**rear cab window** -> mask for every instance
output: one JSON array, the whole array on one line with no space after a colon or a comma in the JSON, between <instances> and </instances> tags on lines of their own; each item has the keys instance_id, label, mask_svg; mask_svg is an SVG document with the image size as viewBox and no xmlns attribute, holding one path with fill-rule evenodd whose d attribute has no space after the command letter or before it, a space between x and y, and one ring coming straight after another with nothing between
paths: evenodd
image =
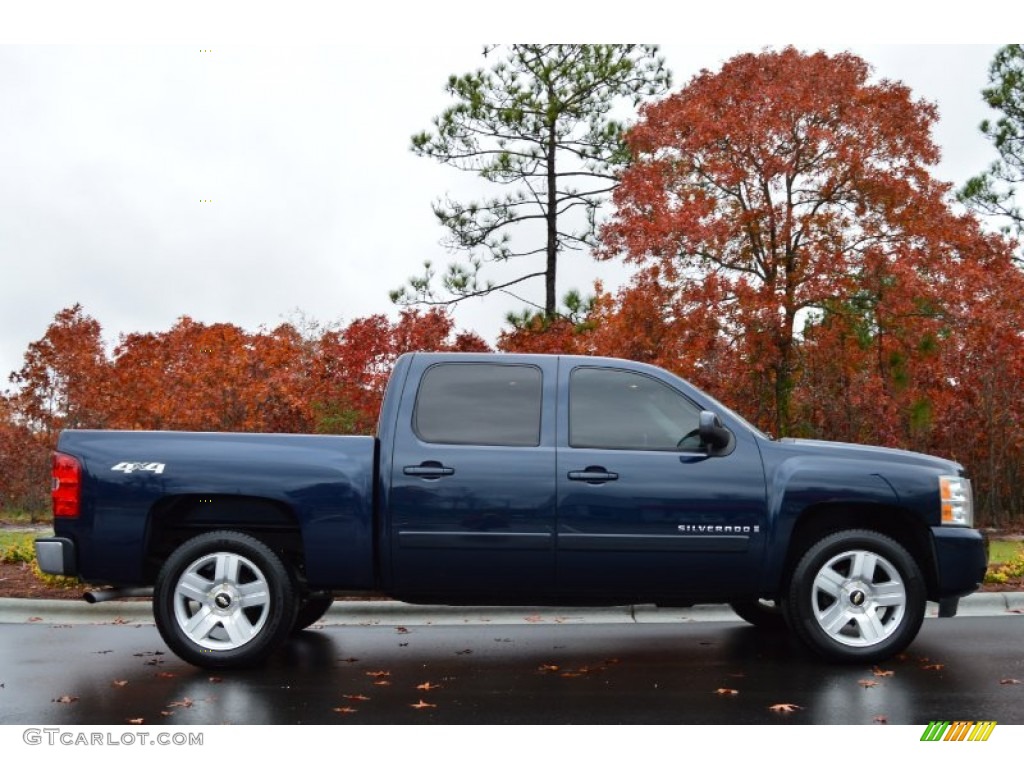
<instances>
[{"instance_id":1,"label":"rear cab window","mask_svg":"<svg viewBox=\"0 0 1024 768\"><path fill-rule=\"evenodd\" d=\"M439 444L523 447L540 446L542 401L542 372L538 367L524 364L460 363L436 363L424 372L416 397L413 416L413 431L422 442Z\"/></svg>"}]
</instances>

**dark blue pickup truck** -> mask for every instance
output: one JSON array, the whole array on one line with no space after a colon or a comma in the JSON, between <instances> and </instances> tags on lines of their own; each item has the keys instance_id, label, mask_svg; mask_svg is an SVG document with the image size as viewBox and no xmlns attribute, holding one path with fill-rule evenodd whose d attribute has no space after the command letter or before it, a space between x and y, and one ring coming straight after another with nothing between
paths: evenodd
<instances>
[{"instance_id":1,"label":"dark blue pickup truck","mask_svg":"<svg viewBox=\"0 0 1024 768\"><path fill-rule=\"evenodd\" d=\"M920 629L928 600L938 602L940 616L955 616L958 598L975 590L983 579L988 554L982 534L972 528L972 489L960 465L940 458L895 450L803 440L773 440L688 383L660 369L624 360L560 356L415 353L398 359L384 398L377 437L155 432L65 431L53 462L54 536L36 541L41 569L112 587L86 596L93 601L151 589L156 623L169 648L194 665L222 668L256 664L323 615L337 592L373 591L414 603L461 605L577 605L729 603L741 617L760 627L787 626L813 651L834 661L875 662L905 649Z\"/></svg>"}]
</instances>

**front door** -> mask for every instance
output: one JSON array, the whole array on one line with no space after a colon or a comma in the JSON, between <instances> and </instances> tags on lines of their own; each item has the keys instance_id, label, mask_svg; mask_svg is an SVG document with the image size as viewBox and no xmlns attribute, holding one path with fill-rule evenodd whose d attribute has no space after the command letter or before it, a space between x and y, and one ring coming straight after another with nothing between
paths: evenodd
<instances>
[{"instance_id":1,"label":"front door","mask_svg":"<svg viewBox=\"0 0 1024 768\"><path fill-rule=\"evenodd\" d=\"M701 407L667 381L639 371L593 367L583 362L563 368L560 389L570 399L559 421L557 578L561 597L568 601L671 601L754 589L765 541L765 485L759 451L750 434L734 430L734 443L721 455L710 455L701 444L698 428Z\"/></svg>"}]
</instances>

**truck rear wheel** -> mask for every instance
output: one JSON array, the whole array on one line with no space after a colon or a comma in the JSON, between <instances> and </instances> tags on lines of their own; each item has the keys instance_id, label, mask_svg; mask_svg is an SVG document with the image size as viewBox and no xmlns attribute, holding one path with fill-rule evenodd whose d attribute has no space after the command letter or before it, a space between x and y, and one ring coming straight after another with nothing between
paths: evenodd
<instances>
[{"instance_id":1,"label":"truck rear wheel","mask_svg":"<svg viewBox=\"0 0 1024 768\"><path fill-rule=\"evenodd\" d=\"M907 550L891 538L871 530L845 530L827 536L810 547L801 558L793 572L785 607L790 625L799 638L817 654L833 661L869 663L880 661L905 649L917 635L925 613L926 591L919 566Z\"/></svg>"},{"instance_id":2,"label":"truck rear wheel","mask_svg":"<svg viewBox=\"0 0 1024 768\"><path fill-rule=\"evenodd\" d=\"M297 606L294 581L279 557L257 538L234 531L217 531L200 535L183 543L165 562L157 578L153 601L154 616L160 634L173 652L188 663L207 668L230 668L258 665L285 642L295 621Z\"/></svg>"}]
</instances>

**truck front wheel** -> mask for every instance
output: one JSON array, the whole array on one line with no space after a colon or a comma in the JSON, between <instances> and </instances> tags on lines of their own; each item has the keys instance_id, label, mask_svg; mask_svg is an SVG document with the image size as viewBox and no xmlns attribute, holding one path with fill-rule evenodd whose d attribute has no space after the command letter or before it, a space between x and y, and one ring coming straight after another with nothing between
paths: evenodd
<instances>
[{"instance_id":1,"label":"truck front wheel","mask_svg":"<svg viewBox=\"0 0 1024 768\"><path fill-rule=\"evenodd\" d=\"M294 581L279 557L257 538L234 531L218 531L200 535L183 543L165 562L157 578L153 600L154 617L160 634L173 652L188 663L207 668L226 668L252 666L261 663L287 639L295 620L297 607Z\"/></svg>"},{"instance_id":2,"label":"truck front wheel","mask_svg":"<svg viewBox=\"0 0 1024 768\"><path fill-rule=\"evenodd\" d=\"M832 661L870 663L880 661L905 649L917 635L923 620L926 603L926 590L919 566L907 550L891 538L871 530L846 530L831 534L811 546L800 559L793 573L785 606L789 624L798 637L816 653Z\"/></svg>"}]
</instances>

